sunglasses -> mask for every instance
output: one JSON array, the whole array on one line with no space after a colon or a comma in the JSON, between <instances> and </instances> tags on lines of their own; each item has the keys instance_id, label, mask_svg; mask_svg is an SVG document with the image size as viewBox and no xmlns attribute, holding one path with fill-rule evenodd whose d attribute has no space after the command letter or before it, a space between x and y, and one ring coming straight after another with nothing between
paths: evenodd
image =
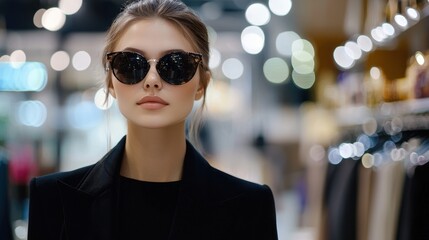
<instances>
[{"instance_id":1,"label":"sunglasses","mask_svg":"<svg viewBox=\"0 0 429 240\"><path fill-rule=\"evenodd\" d=\"M198 67L202 60L202 55L197 53L193 53L181 51L170 52L159 59L147 59L139 53L123 51L125 52L111 52L106 55L109 65L113 72L113 75L122 83L129 85L136 84L142 81L147 74L150 68L150 62L156 62L156 69L160 77L166 82L172 85L181 85L190 81L195 74Z\"/></svg>"}]
</instances>

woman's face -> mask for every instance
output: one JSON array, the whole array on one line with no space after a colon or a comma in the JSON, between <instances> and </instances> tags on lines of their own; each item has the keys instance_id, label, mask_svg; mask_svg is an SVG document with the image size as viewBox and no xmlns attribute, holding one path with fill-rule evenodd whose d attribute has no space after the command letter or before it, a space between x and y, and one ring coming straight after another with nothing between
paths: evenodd
<instances>
[{"instance_id":1,"label":"woman's face","mask_svg":"<svg viewBox=\"0 0 429 240\"><path fill-rule=\"evenodd\" d=\"M204 91L200 84L200 75L198 69L192 79L188 82L182 85L171 85L162 80L155 69L156 62L150 62L150 67L149 71L143 80L136 84L132 85L127 85L120 82L112 75L112 87L109 92L117 99L118 106L121 112L128 121L128 124L133 124L145 128L163 128L178 125L183 125L188 115L192 109L194 102L203 96ZM190 43L176 26L165 20L158 18L140 20L131 24L126 30L115 47L114 51L131 51L139 53L147 59L158 59L173 50L179 50L187 52L195 52Z\"/></svg>"}]
</instances>

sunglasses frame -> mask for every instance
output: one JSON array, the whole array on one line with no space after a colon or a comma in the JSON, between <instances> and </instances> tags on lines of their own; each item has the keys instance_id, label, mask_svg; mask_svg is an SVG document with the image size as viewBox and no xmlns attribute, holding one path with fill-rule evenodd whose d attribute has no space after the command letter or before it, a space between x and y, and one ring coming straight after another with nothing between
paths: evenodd
<instances>
[{"instance_id":1,"label":"sunglasses frame","mask_svg":"<svg viewBox=\"0 0 429 240\"><path fill-rule=\"evenodd\" d=\"M199 53L188 52L184 51L173 51L168 53L157 59L147 59L141 54L137 52L129 51L119 51L115 52L110 52L106 54L106 59L108 64L106 67L106 71L112 70L113 74L117 80L124 84L129 85L133 85L143 81L150 69L150 62L156 62L156 68L157 72L162 80L171 85L182 85L190 81L194 77L196 72L198 68L201 64L203 55ZM148 63L148 67L143 75L141 79L134 79L134 81L128 82L124 81L119 78L115 72L113 67L113 63L116 57L120 54L124 54L125 53L129 53L134 54L142 58ZM160 62L162 62L162 59L173 54L184 54L192 58L194 62L195 68L195 72L194 70L192 75L191 73L189 78L185 78L180 81L176 81L167 79L164 79L168 77L163 77L165 73L163 73L160 66Z\"/></svg>"}]
</instances>

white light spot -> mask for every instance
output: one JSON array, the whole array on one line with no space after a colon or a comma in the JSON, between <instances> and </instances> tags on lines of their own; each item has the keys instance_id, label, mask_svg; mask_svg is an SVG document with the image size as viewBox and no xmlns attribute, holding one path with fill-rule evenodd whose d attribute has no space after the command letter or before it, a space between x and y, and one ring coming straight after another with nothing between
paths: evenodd
<instances>
[{"instance_id":1,"label":"white light spot","mask_svg":"<svg viewBox=\"0 0 429 240\"><path fill-rule=\"evenodd\" d=\"M386 35L391 36L393 36L395 34L395 30L393 26L389 23L383 23L382 26L383 31Z\"/></svg>"},{"instance_id":2,"label":"white light spot","mask_svg":"<svg viewBox=\"0 0 429 240\"><path fill-rule=\"evenodd\" d=\"M244 70L244 67L242 63L239 59L234 58L230 58L226 60L225 60L223 64L222 65L222 71L225 76L231 79L236 79L240 78L243 74Z\"/></svg>"},{"instance_id":3,"label":"white light spot","mask_svg":"<svg viewBox=\"0 0 429 240\"><path fill-rule=\"evenodd\" d=\"M108 93L107 93L105 88L100 88L96 93L94 97L94 102L96 106L97 107L102 110L106 110L110 108L112 105L114 100L112 96ZM108 94L107 100L106 98L106 94Z\"/></svg>"},{"instance_id":4,"label":"white light spot","mask_svg":"<svg viewBox=\"0 0 429 240\"><path fill-rule=\"evenodd\" d=\"M217 49L213 48L211 48L210 51L210 57L209 64L209 68L213 69L218 67L220 65L221 61L221 54Z\"/></svg>"},{"instance_id":5,"label":"white light spot","mask_svg":"<svg viewBox=\"0 0 429 240\"><path fill-rule=\"evenodd\" d=\"M338 149L336 148L332 148L334 149L330 149L328 154L328 158L329 162L335 165L339 164L342 160L342 158L340 154Z\"/></svg>"},{"instance_id":6,"label":"white light spot","mask_svg":"<svg viewBox=\"0 0 429 240\"><path fill-rule=\"evenodd\" d=\"M420 66L423 66L425 63L425 58L422 52L417 51L415 54L415 58L417 62Z\"/></svg>"},{"instance_id":7,"label":"white light spot","mask_svg":"<svg viewBox=\"0 0 429 240\"><path fill-rule=\"evenodd\" d=\"M360 48L357 43L350 41L349 41L345 44L345 48L346 52L352 59L357 60L361 58L362 54L362 52Z\"/></svg>"},{"instance_id":8,"label":"white light spot","mask_svg":"<svg viewBox=\"0 0 429 240\"><path fill-rule=\"evenodd\" d=\"M396 14L394 17L395 22L402 28L406 28L408 26L408 22L406 18L402 15L400 14Z\"/></svg>"},{"instance_id":9,"label":"white light spot","mask_svg":"<svg viewBox=\"0 0 429 240\"><path fill-rule=\"evenodd\" d=\"M368 52L372 50L373 46L371 39L367 36L363 35L361 35L357 38L357 42L358 46L362 49L362 51Z\"/></svg>"},{"instance_id":10,"label":"white light spot","mask_svg":"<svg viewBox=\"0 0 429 240\"><path fill-rule=\"evenodd\" d=\"M33 24L38 28L43 28L42 21L42 17L46 10L42 8L37 11L36 12L33 17Z\"/></svg>"},{"instance_id":11,"label":"white light spot","mask_svg":"<svg viewBox=\"0 0 429 240\"><path fill-rule=\"evenodd\" d=\"M248 53L253 54L257 54L261 52L264 46L265 42L265 35L261 28L260 28L256 26L249 26L244 29L241 34L241 42L244 50Z\"/></svg>"},{"instance_id":12,"label":"white light spot","mask_svg":"<svg viewBox=\"0 0 429 240\"><path fill-rule=\"evenodd\" d=\"M64 51L57 51L51 56L50 63L52 68L57 71L62 71L67 68L70 63L70 57L68 53Z\"/></svg>"},{"instance_id":13,"label":"white light spot","mask_svg":"<svg viewBox=\"0 0 429 240\"><path fill-rule=\"evenodd\" d=\"M348 55L345 47L341 46L338 46L334 51L334 59L338 66L345 69L349 69L354 65L355 61Z\"/></svg>"},{"instance_id":14,"label":"white light spot","mask_svg":"<svg viewBox=\"0 0 429 240\"><path fill-rule=\"evenodd\" d=\"M292 53L296 51L304 51L308 53L309 54L314 57L315 55L315 51L313 45L308 40L302 39L298 39L294 41L293 40L292 47Z\"/></svg>"},{"instance_id":15,"label":"white light spot","mask_svg":"<svg viewBox=\"0 0 429 240\"><path fill-rule=\"evenodd\" d=\"M42 17L42 23L43 27L50 31L57 31L63 27L65 23L66 19L66 17L64 13L58 8L53 7L55 8L50 8L44 12L43 16Z\"/></svg>"},{"instance_id":16,"label":"white light spot","mask_svg":"<svg viewBox=\"0 0 429 240\"><path fill-rule=\"evenodd\" d=\"M83 51L76 52L72 59L72 64L75 69L79 71L81 71L85 70L90 66L91 62L91 58L89 54L87 52Z\"/></svg>"},{"instance_id":17,"label":"white light spot","mask_svg":"<svg viewBox=\"0 0 429 240\"><path fill-rule=\"evenodd\" d=\"M420 18L420 14L416 9L412 8L407 8L406 12L407 12L408 17L414 20L419 20Z\"/></svg>"},{"instance_id":18,"label":"white light spot","mask_svg":"<svg viewBox=\"0 0 429 240\"><path fill-rule=\"evenodd\" d=\"M254 3L249 6L246 10L245 15L247 21L251 24L257 26L261 26L266 24L269 22L271 17L269 9L263 4L259 3Z\"/></svg>"},{"instance_id":19,"label":"white light spot","mask_svg":"<svg viewBox=\"0 0 429 240\"><path fill-rule=\"evenodd\" d=\"M292 45L296 40L300 39L300 36L296 33L292 31L287 31L279 34L276 39L276 48L279 53L284 55L287 56L291 56L292 54Z\"/></svg>"},{"instance_id":20,"label":"white light spot","mask_svg":"<svg viewBox=\"0 0 429 240\"><path fill-rule=\"evenodd\" d=\"M292 7L292 1L290 0L269 0L268 4L270 9L274 14L279 16L283 16L287 15L290 11Z\"/></svg>"},{"instance_id":21,"label":"white light spot","mask_svg":"<svg viewBox=\"0 0 429 240\"><path fill-rule=\"evenodd\" d=\"M381 75L381 72L379 68L377 67L372 67L370 70L370 75L372 79L380 79Z\"/></svg>"},{"instance_id":22,"label":"white light spot","mask_svg":"<svg viewBox=\"0 0 429 240\"><path fill-rule=\"evenodd\" d=\"M26 54L21 50L16 50L12 52L10 56L10 60L12 67L17 68L18 68L24 64L26 60Z\"/></svg>"},{"instance_id":23,"label":"white light spot","mask_svg":"<svg viewBox=\"0 0 429 240\"><path fill-rule=\"evenodd\" d=\"M64 14L69 15L74 14L79 11L82 5L82 0L60 0L59 3L59 7L62 11Z\"/></svg>"}]
</instances>

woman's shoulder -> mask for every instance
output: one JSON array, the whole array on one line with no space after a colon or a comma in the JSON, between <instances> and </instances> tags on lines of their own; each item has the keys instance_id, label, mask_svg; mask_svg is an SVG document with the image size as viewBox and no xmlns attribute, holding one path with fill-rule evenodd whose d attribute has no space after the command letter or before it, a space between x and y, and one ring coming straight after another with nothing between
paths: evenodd
<instances>
[{"instance_id":1,"label":"woman's shoulder","mask_svg":"<svg viewBox=\"0 0 429 240\"><path fill-rule=\"evenodd\" d=\"M93 168L94 164L88 166L82 167L74 170L61 172L57 172L35 177L31 180L30 187L34 188L38 188L40 190L46 189L48 190L52 188L53 187L57 187L57 184L59 181L67 184L68 185L74 186L78 185L82 178Z\"/></svg>"},{"instance_id":2,"label":"woman's shoulder","mask_svg":"<svg viewBox=\"0 0 429 240\"><path fill-rule=\"evenodd\" d=\"M210 182L211 194L213 197L213 199L222 199L226 200L231 199L240 199L238 198L252 199L255 201L266 201L271 202L273 199L273 194L270 187L268 185L249 181L232 175L216 168L212 167L212 172Z\"/></svg>"}]
</instances>

